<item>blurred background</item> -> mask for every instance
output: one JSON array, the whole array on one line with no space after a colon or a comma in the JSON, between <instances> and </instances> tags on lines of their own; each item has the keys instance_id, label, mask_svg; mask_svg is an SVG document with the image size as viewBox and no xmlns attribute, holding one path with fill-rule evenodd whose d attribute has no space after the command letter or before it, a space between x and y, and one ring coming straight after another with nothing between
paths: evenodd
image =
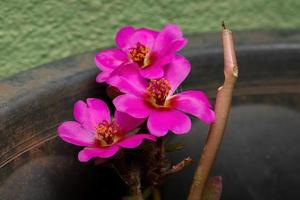
<instances>
[{"instance_id":1,"label":"blurred background","mask_svg":"<svg viewBox=\"0 0 300 200\"><path fill-rule=\"evenodd\" d=\"M19 72L56 60L75 54L102 48L114 45L114 35L118 28L125 25L141 26L159 29L167 23L176 23L180 25L187 36L205 32L219 32L221 20L225 20L232 30L294 29L300 28L300 0L253 0L249 1L237 0L165 0L161 1L149 0L145 1L127 0L53 0L49 1L35 0L1 0L0 13L0 80Z\"/></svg>"}]
</instances>

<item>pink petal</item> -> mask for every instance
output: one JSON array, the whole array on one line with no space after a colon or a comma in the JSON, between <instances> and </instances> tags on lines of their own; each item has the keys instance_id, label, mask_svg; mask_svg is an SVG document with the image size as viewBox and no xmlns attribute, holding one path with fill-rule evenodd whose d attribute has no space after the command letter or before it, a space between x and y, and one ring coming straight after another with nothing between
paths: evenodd
<instances>
[{"instance_id":1,"label":"pink petal","mask_svg":"<svg viewBox=\"0 0 300 200\"><path fill-rule=\"evenodd\" d=\"M99 99L93 98L88 98L87 100L87 104L89 108L90 117L92 121L96 124L103 121L103 120L110 121L111 117L110 116L110 111L108 107L105 102Z\"/></svg>"},{"instance_id":2,"label":"pink petal","mask_svg":"<svg viewBox=\"0 0 300 200\"><path fill-rule=\"evenodd\" d=\"M164 51L156 52L152 53L155 55L154 58L152 65L161 67L166 65L170 63L174 58L176 56L176 52L177 52L179 48L178 46L184 46L187 42L187 40L185 39L181 40L177 40L173 42L170 43L168 47Z\"/></svg>"},{"instance_id":3,"label":"pink petal","mask_svg":"<svg viewBox=\"0 0 300 200\"><path fill-rule=\"evenodd\" d=\"M153 43L154 45L155 38L152 33L145 29L140 29L134 32L128 41L128 43L126 48L127 50L125 51L129 52L130 48L134 47L137 43L141 43L142 44L148 48L152 49Z\"/></svg>"},{"instance_id":4,"label":"pink petal","mask_svg":"<svg viewBox=\"0 0 300 200\"><path fill-rule=\"evenodd\" d=\"M154 55L153 58L151 66L159 67L162 68L173 60L176 54L172 52L172 53L165 54L159 55L154 52L153 55Z\"/></svg>"},{"instance_id":5,"label":"pink petal","mask_svg":"<svg viewBox=\"0 0 300 200\"><path fill-rule=\"evenodd\" d=\"M98 68L99 68L103 71L111 71L116 68L123 63L128 61L128 56L122 50L116 49L109 49L98 53L95 56L95 62Z\"/></svg>"},{"instance_id":6,"label":"pink petal","mask_svg":"<svg viewBox=\"0 0 300 200\"><path fill-rule=\"evenodd\" d=\"M171 52L176 52L182 49L188 42L188 40L184 38L176 40L175 40L171 43L169 47L169 52L168 50L169 54Z\"/></svg>"},{"instance_id":7,"label":"pink petal","mask_svg":"<svg viewBox=\"0 0 300 200\"><path fill-rule=\"evenodd\" d=\"M126 113L121 112L116 110L114 118L116 121L116 122L121 128L124 132L125 133L127 133L135 129L145 121L143 118L135 118L131 116Z\"/></svg>"},{"instance_id":8,"label":"pink petal","mask_svg":"<svg viewBox=\"0 0 300 200\"><path fill-rule=\"evenodd\" d=\"M143 77L149 79L156 79L161 78L164 74L164 72L161 66L157 65L152 65L145 68L141 69L140 68L140 73L142 76Z\"/></svg>"},{"instance_id":9,"label":"pink petal","mask_svg":"<svg viewBox=\"0 0 300 200\"><path fill-rule=\"evenodd\" d=\"M150 114L147 125L148 129L152 135L159 136L157 137L163 136L167 134L169 130L175 133L176 134L184 134L188 132L191 128L191 122L190 118L183 113L179 111L175 110L156 110Z\"/></svg>"},{"instance_id":10,"label":"pink petal","mask_svg":"<svg viewBox=\"0 0 300 200\"><path fill-rule=\"evenodd\" d=\"M140 96L144 93L147 86L148 85L146 81L139 73L139 67L134 63L128 63L123 65L113 72L110 79L106 82L111 85L118 88L121 92L126 93L134 94L135 95Z\"/></svg>"},{"instance_id":11,"label":"pink petal","mask_svg":"<svg viewBox=\"0 0 300 200\"><path fill-rule=\"evenodd\" d=\"M83 128L80 124L74 121L69 121L62 123L58 128L58 134L60 138L66 142L76 145L81 146L89 146L93 144L94 142L94 135L88 131Z\"/></svg>"},{"instance_id":12,"label":"pink petal","mask_svg":"<svg viewBox=\"0 0 300 200\"><path fill-rule=\"evenodd\" d=\"M187 60L182 56L176 56L174 60L166 66L165 67L165 71L164 78L167 79L171 86L171 89L170 94L173 94L181 83L183 82L188 75L191 69L189 61Z\"/></svg>"},{"instance_id":13,"label":"pink petal","mask_svg":"<svg viewBox=\"0 0 300 200\"><path fill-rule=\"evenodd\" d=\"M151 29L145 28L141 28L137 30L140 31L147 32L148 34L153 36L153 38L156 38L159 32Z\"/></svg>"},{"instance_id":14,"label":"pink petal","mask_svg":"<svg viewBox=\"0 0 300 200\"><path fill-rule=\"evenodd\" d=\"M87 105L85 102L81 101L76 102L74 106L74 110L73 114L75 119L82 124L83 127L88 130L93 132L99 123L103 121L104 120L110 121L110 112L106 104L101 100L93 98L88 98L87 101Z\"/></svg>"},{"instance_id":15,"label":"pink petal","mask_svg":"<svg viewBox=\"0 0 300 200\"><path fill-rule=\"evenodd\" d=\"M129 39L135 31L134 27L130 26L126 26L122 28L117 32L115 39L115 41L118 47L122 49L123 48L127 45Z\"/></svg>"},{"instance_id":16,"label":"pink petal","mask_svg":"<svg viewBox=\"0 0 300 200\"><path fill-rule=\"evenodd\" d=\"M215 114L213 110L212 111L211 106L208 99L204 93L200 91L187 91L176 95L171 99L173 107L177 109L195 116L206 123L210 123L214 122L215 118Z\"/></svg>"},{"instance_id":17,"label":"pink petal","mask_svg":"<svg viewBox=\"0 0 300 200\"><path fill-rule=\"evenodd\" d=\"M102 72L98 74L96 78L96 82L100 83L105 82L110 78L111 72L109 71L102 71Z\"/></svg>"},{"instance_id":18,"label":"pink petal","mask_svg":"<svg viewBox=\"0 0 300 200\"><path fill-rule=\"evenodd\" d=\"M84 162L86 162L90 160L91 158L96 157L103 158L107 158L111 157L117 153L119 150L121 148L116 145L114 145L104 148L93 148L87 147L80 151L78 155L78 157L79 161Z\"/></svg>"},{"instance_id":19,"label":"pink petal","mask_svg":"<svg viewBox=\"0 0 300 200\"><path fill-rule=\"evenodd\" d=\"M77 121L86 129L91 132L94 132L95 130L96 125L92 119L90 112L90 110L85 102L80 100L81 101L78 101L74 104L74 108L73 115L76 121Z\"/></svg>"},{"instance_id":20,"label":"pink petal","mask_svg":"<svg viewBox=\"0 0 300 200\"><path fill-rule=\"evenodd\" d=\"M124 94L126 95L121 95L117 97L113 100L113 103L118 111L127 113L128 114L136 118L144 118L148 117L151 111L151 109L145 102L143 98L128 94Z\"/></svg>"},{"instance_id":21,"label":"pink petal","mask_svg":"<svg viewBox=\"0 0 300 200\"><path fill-rule=\"evenodd\" d=\"M88 120L85 120L89 117L88 108L87 104L84 101L80 100L78 101L74 104L74 108L73 115L75 119L75 120L82 124L86 122Z\"/></svg>"},{"instance_id":22,"label":"pink petal","mask_svg":"<svg viewBox=\"0 0 300 200\"><path fill-rule=\"evenodd\" d=\"M125 148L135 148L142 144L143 140L145 139L153 141L156 141L156 138L153 136L149 134L138 134L130 136L129 136L116 144L119 146Z\"/></svg>"},{"instance_id":23,"label":"pink petal","mask_svg":"<svg viewBox=\"0 0 300 200\"><path fill-rule=\"evenodd\" d=\"M170 24L166 26L162 29L162 30L158 35L156 39L155 44L153 48L153 51L157 53L159 57L165 54L174 53L176 53L176 51L179 51L187 42L188 41L184 38L181 30L180 27L174 24Z\"/></svg>"}]
</instances>

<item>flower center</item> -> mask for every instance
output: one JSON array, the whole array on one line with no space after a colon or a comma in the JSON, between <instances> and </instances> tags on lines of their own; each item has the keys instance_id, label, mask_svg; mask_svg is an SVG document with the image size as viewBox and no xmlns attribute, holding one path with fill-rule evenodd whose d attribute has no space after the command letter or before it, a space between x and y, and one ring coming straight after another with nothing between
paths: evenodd
<instances>
[{"instance_id":1,"label":"flower center","mask_svg":"<svg viewBox=\"0 0 300 200\"><path fill-rule=\"evenodd\" d=\"M165 106L166 100L167 97L171 89L171 87L169 83L166 79L162 78L155 80L151 79L149 85L146 89L146 93L149 98L150 102L156 106L162 107L160 106Z\"/></svg>"},{"instance_id":2,"label":"flower center","mask_svg":"<svg viewBox=\"0 0 300 200\"><path fill-rule=\"evenodd\" d=\"M142 68L143 68L147 67L150 63L150 49L142 44L138 42L138 43L128 50L130 50L128 57L132 60L132 61L136 63Z\"/></svg>"},{"instance_id":3,"label":"flower center","mask_svg":"<svg viewBox=\"0 0 300 200\"><path fill-rule=\"evenodd\" d=\"M101 146L108 146L115 143L116 142L121 138L122 138L123 135L120 127L115 121L109 122L105 120L98 124L98 125L96 129L96 139L97 139Z\"/></svg>"}]
</instances>

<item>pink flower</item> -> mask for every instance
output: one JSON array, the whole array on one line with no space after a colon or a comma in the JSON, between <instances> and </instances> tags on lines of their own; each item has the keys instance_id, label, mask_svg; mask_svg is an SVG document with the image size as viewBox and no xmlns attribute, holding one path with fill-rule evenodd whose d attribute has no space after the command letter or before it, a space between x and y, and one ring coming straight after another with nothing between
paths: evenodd
<instances>
[{"instance_id":1,"label":"pink flower","mask_svg":"<svg viewBox=\"0 0 300 200\"><path fill-rule=\"evenodd\" d=\"M85 148L79 152L78 157L79 161L84 162L88 162L92 157L109 158L115 154L122 148L135 148L139 146L144 139L155 141L155 137L149 134L144 134L128 135L129 132L137 128L144 120L134 118L122 112L116 111L113 119L111 119L109 110L106 104L101 100L92 98L88 98L86 102L80 101L76 102L74 108L74 112L73 114L76 121L68 121L61 124L58 128L58 134L66 142L79 146L84 146Z\"/></svg>"},{"instance_id":2,"label":"pink flower","mask_svg":"<svg viewBox=\"0 0 300 200\"><path fill-rule=\"evenodd\" d=\"M190 64L183 56L176 56L172 62L165 66L165 72L163 77L158 79L152 79L148 82L138 74L135 65L128 65L121 68L118 73L119 73L120 77L111 80L110 84L120 89L124 94L115 98L113 102L118 111L125 112L136 118L148 118L147 126L151 134L158 136L165 136L169 130L177 134L185 134L191 129L191 119L184 113L187 113L195 116L206 123L211 123L215 120L215 115L210 104L208 99L203 92L195 90L186 91L178 94L174 94L177 88L187 76L190 70Z\"/></svg>"},{"instance_id":3,"label":"pink flower","mask_svg":"<svg viewBox=\"0 0 300 200\"><path fill-rule=\"evenodd\" d=\"M163 66L169 63L174 57L177 51L178 51L187 43L187 39L183 38L182 30L176 25L171 24L167 25L159 32L144 28L136 29L133 27L129 26L121 28L116 35L115 41L118 48L114 49L105 50L96 54L95 58L95 62L102 72L97 77L97 82L104 82L111 77L111 73L121 65L131 63L137 66L141 75L146 78L159 78L163 76Z\"/></svg>"}]
</instances>

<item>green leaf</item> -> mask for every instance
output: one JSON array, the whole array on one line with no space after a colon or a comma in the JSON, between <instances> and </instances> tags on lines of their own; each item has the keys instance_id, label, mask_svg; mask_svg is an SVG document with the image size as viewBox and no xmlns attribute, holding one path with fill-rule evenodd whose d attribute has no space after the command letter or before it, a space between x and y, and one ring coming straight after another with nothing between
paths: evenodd
<instances>
[{"instance_id":1,"label":"green leaf","mask_svg":"<svg viewBox=\"0 0 300 200\"><path fill-rule=\"evenodd\" d=\"M203 200L219 200L221 199L222 187L222 177L220 176L216 176L214 177L210 177L207 182L206 185L205 190L204 188Z\"/></svg>"}]
</instances>

